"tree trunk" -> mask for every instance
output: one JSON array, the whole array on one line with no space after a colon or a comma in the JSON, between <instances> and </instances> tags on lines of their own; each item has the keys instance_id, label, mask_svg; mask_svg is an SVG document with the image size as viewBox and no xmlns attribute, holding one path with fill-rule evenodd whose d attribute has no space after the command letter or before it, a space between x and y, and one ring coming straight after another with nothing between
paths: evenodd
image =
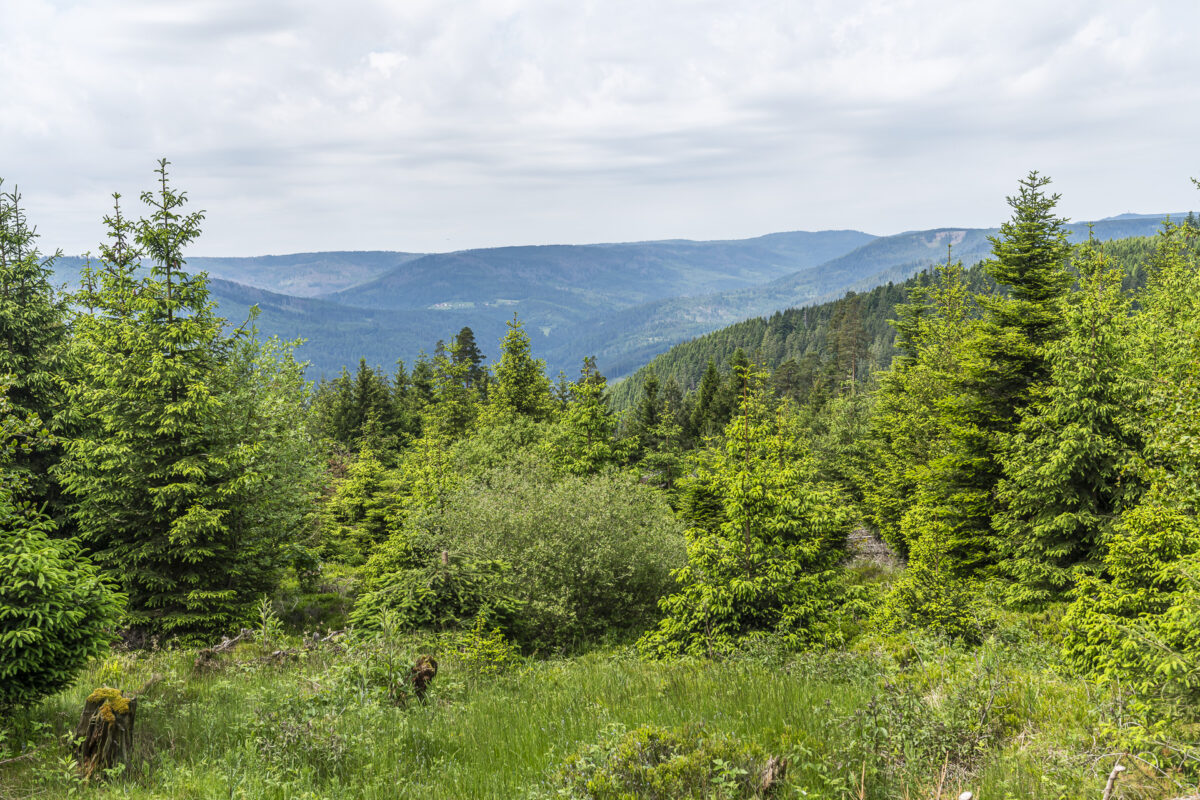
<instances>
[{"instance_id":1,"label":"tree trunk","mask_svg":"<svg viewBox=\"0 0 1200 800\"><path fill-rule=\"evenodd\" d=\"M98 688L88 697L75 733L77 743L76 758L83 778L104 777L107 770L116 769L128 770L131 765L133 745L133 732L137 700L114 688Z\"/></svg>"}]
</instances>

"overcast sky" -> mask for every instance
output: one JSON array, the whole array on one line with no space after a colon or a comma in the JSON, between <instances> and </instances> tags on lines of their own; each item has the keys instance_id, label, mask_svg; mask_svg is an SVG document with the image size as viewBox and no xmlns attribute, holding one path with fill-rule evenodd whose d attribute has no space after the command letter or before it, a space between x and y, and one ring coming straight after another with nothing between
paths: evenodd
<instances>
[{"instance_id":1,"label":"overcast sky","mask_svg":"<svg viewBox=\"0 0 1200 800\"><path fill-rule=\"evenodd\" d=\"M1079 220L1121 213L1200 209L1200 197L1187 178L1200 172L1200 3L1116 0L967 2L703 0L430 0L0 0L0 177L19 185L46 250L95 251L112 191L121 191L133 206L160 155L172 159L176 182L208 216L193 255L249 255L335 249L449 250L492 245L677 238L741 238L780 230L856 228L879 234L939 226L990 226L1007 217L1004 198L1031 167L1053 176L1066 215Z\"/></svg>"}]
</instances>

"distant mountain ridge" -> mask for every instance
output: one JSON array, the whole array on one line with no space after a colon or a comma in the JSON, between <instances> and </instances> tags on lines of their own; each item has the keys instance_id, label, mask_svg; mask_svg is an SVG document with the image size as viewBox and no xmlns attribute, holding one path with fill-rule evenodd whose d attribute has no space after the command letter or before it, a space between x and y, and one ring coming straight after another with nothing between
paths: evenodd
<instances>
[{"instance_id":1,"label":"distant mountain ridge","mask_svg":"<svg viewBox=\"0 0 1200 800\"><path fill-rule=\"evenodd\" d=\"M311 253L245 258L190 257L188 268L209 271L220 312L236 324L245 318L250 304L260 305L259 330L266 335L307 339L296 355L311 362L312 376L331 375L363 358L383 366L411 360L470 325L485 354L494 358L506 322L517 312L531 334L536 354L546 359L551 373L562 370L573 377L584 356L595 355L602 372L614 379L627 375L675 344L744 319L836 298L846 292L904 280L945 255L949 244L955 257L971 264L987 256L995 229L939 228L880 237L854 230L776 233L744 240L716 241L665 240L633 243L509 247L430 254L381 251ZM1151 234L1165 215L1121 216L1093 223L1097 236L1104 239ZM83 261L68 257L57 266L61 279L77 271ZM1072 225L1075 241L1087 237L1086 222Z\"/></svg>"}]
</instances>

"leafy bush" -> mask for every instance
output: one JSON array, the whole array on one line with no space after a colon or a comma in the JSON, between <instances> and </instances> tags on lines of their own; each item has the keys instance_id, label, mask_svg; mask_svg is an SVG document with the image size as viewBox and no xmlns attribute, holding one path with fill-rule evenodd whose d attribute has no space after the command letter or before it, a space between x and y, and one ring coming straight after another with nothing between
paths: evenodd
<instances>
[{"instance_id":1,"label":"leafy bush","mask_svg":"<svg viewBox=\"0 0 1200 800\"><path fill-rule=\"evenodd\" d=\"M556 477L550 468L529 464L520 471L503 469L490 472L449 497L443 505L410 514L405 524L364 567L364 591L352 618L359 624L372 624L386 608L398 613L404 628L442 628L469 624L477 616L486 616L517 644L528 649L556 649L606 636L641 630L653 619L656 603L668 584L670 570L683 560L683 543L675 517L659 495L627 475Z\"/></svg>"},{"instance_id":2,"label":"leafy bush","mask_svg":"<svg viewBox=\"0 0 1200 800\"><path fill-rule=\"evenodd\" d=\"M773 794L780 784L778 779L763 778L769 759L758 745L742 743L726 737L708 736L697 725L674 730L645 725L627 732L618 725L607 731L599 743L587 746L571 757L550 777L549 784L556 792L553 797L595 800L624 800L631 798L650 800L681 800L693 798L759 798Z\"/></svg>"}]
</instances>

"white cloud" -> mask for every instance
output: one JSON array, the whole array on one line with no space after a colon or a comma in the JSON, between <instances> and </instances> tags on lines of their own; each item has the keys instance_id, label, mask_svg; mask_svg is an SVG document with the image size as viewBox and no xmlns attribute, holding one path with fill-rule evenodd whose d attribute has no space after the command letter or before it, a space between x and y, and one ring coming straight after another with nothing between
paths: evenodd
<instances>
[{"instance_id":1,"label":"white cloud","mask_svg":"<svg viewBox=\"0 0 1200 800\"><path fill-rule=\"evenodd\" d=\"M1067 212L1079 216L1195 206L1187 179L1200 110L1191 76L1200 63L1192 37L1200 12L1194 3L1058 2L847 2L562 0L293 2L114 0L8 0L0 30L0 78L5 94L0 123L0 176L20 183L48 247L95 248L108 192L144 189L157 156L171 157L178 182L209 215L197 254L241 254L339 248L433 250L506 243L752 235L777 229L855 227L881 232L945 224L994 224L1018 176L1035 167L1055 176Z\"/></svg>"}]
</instances>

